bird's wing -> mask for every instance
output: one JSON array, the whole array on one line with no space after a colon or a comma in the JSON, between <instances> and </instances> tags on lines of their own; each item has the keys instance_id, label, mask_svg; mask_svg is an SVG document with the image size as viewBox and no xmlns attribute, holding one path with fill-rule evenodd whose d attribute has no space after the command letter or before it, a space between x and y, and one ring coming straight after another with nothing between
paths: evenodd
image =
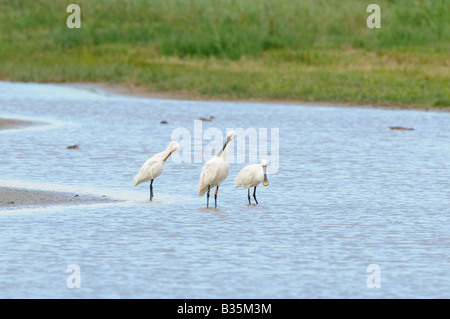
<instances>
[{"instance_id":1,"label":"bird's wing","mask_svg":"<svg viewBox=\"0 0 450 319\"><path fill-rule=\"evenodd\" d=\"M212 164L207 162L203 167L200 175L198 187L199 196L203 196L207 190L209 185L216 179L218 174L218 170L214 169Z\"/></svg>"},{"instance_id":2,"label":"bird's wing","mask_svg":"<svg viewBox=\"0 0 450 319\"><path fill-rule=\"evenodd\" d=\"M257 177L259 166L254 165L250 165L245 167L238 173L238 174L235 179L235 186L237 187L241 187L248 188L252 186L254 184Z\"/></svg>"},{"instance_id":3,"label":"bird's wing","mask_svg":"<svg viewBox=\"0 0 450 319\"><path fill-rule=\"evenodd\" d=\"M160 175L160 174L165 163L160 160L153 157L146 161L140 169L138 173L134 178L134 186L140 185L139 184L150 180L155 178Z\"/></svg>"}]
</instances>

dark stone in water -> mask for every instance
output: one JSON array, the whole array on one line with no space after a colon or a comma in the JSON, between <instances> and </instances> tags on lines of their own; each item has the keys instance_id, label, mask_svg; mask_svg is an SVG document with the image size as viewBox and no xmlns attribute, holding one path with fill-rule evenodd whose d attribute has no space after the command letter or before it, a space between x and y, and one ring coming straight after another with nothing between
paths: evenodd
<instances>
[{"instance_id":1,"label":"dark stone in water","mask_svg":"<svg viewBox=\"0 0 450 319\"><path fill-rule=\"evenodd\" d=\"M161 124L168 124L168 122L164 120L159 123Z\"/></svg>"},{"instance_id":2,"label":"dark stone in water","mask_svg":"<svg viewBox=\"0 0 450 319\"><path fill-rule=\"evenodd\" d=\"M69 146L65 149L79 149L79 146L77 145L71 145L73 146Z\"/></svg>"},{"instance_id":3,"label":"dark stone in water","mask_svg":"<svg viewBox=\"0 0 450 319\"><path fill-rule=\"evenodd\" d=\"M414 128L397 127L390 127L391 130L414 130Z\"/></svg>"},{"instance_id":4,"label":"dark stone in water","mask_svg":"<svg viewBox=\"0 0 450 319\"><path fill-rule=\"evenodd\" d=\"M199 117L199 120L204 121L208 121L209 122L213 120L214 118L214 116L210 116L210 118L209 119L201 117L200 119Z\"/></svg>"}]
</instances>

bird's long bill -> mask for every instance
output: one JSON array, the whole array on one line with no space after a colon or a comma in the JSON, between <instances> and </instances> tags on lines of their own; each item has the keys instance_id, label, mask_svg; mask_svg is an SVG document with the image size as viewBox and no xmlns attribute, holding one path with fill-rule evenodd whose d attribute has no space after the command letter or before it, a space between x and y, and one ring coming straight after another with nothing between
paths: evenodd
<instances>
[{"instance_id":1,"label":"bird's long bill","mask_svg":"<svg viewBox=\"0 0 450 319\"><path fill-rule=\"evenodd\" d=\"M170 155L171 155L173 151L171 151L164 159L163 161L165 162Z\"/></svg>"},{"instance_id":2,"label":"bird's long bill","mask_svg":"<svg viewBox=\"0 0 450 319\"><path fill-rule=\"evenodd\" d=\"M217 155L221 155L222 153L225 149L230 140L230 136L229 138L228 136L224 144L223 145L223 146Z\"/></svg>"},{"instance_id":3,"label":"bird's long bill","mask_svg":"<svg viewBox=\"0 0 450 319\"><path fill-rule=\"evenodd\" d=\"M264 179L263 184L264 186L268 186L269 184L267 177L267 173L265 165L263 168L264 175Z\"/></svg>"}]
</instances>

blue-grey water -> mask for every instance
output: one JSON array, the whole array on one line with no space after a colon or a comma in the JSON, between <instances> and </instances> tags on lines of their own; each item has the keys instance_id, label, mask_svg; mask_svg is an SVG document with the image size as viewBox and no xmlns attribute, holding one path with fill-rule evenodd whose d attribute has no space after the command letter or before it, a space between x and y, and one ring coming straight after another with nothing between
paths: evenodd
<instances>
[{"instance_id":1,"label":"blue-grey water","mask_svg":"<svg viewBox=\"0 0 450 319\"><path fill-rule=\"evenodd\" d=\"M0 117L39 121L47 124L21 129L0 131L0 186L103 195L120 200L114 203L73 206L0 207L0 298L449 298L450 291L450 113L256 103L163 100L123 96L75 86L0 82ZM231 162L230 174L220 188L217 208L206 209L206 198L197 196L197 185L202 163L177 163L169 159L163 173L154 183L154 201L148 201L148 184L132 187L132 179L146 159L166 147L175 128L184 128L193 133L195 119L215 116L213 122L203 122L203 131L213 126L225 132L227 128L279 128L279 169L268 177L270 186L257 188L258 205L248 205L246 189L234 189L233 180L245 163ZM68 288L68 265L79 265L79 288ZM389 130L390 125L414 128L410 131ZM80 145L79 150L67 150L66 145Z\"/></svg>"}]
</instances>

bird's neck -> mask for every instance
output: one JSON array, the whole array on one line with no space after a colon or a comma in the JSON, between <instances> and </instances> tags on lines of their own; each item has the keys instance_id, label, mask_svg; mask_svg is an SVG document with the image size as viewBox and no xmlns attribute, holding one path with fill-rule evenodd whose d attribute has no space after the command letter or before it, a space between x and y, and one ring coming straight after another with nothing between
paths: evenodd
<instances>
[{"instance_id":1,"label":"bird's neck","mask_svg":"<svg viewBox=\"0 0 450 319\"><path fill-rule=\"evenodd\" d=\"M171 154L172 150L171 148L168 148L162 152L162 155L163 161L166 161L170 154Z\"/></svg>"},{"instance_id":2,"label":"bird's neck","mask_svg":"<svg viewBox=\"0 0 450 319\"><path fill-rule=\"evenodd\" d=\"M225 148L225 149L216 154L216 158L217 157L223 160L224 161L226 161L227 152L230 145L230 142Z\"/></svg>"},{"instance_id":3,"label":"bird's neck","mask_svg":"<svg viewBox=\"0 0 450 319\"><path fill-rule=\"evenodd\" d=\"M217 157L225 161L226 159L227 151L225 148L225 150L221 152L222 153L216 155Z\"/></svg>"}]
</instances>

